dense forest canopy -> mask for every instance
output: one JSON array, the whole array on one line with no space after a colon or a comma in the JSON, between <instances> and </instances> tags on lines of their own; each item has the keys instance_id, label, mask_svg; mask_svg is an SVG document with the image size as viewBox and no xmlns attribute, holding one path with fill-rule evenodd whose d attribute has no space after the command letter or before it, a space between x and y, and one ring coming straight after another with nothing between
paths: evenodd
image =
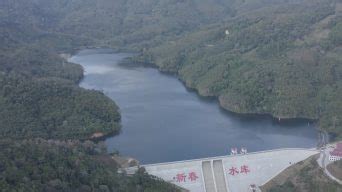
<instances>
[{"instance_id":1,"label":"dense forest canopy","mask_svg":"<svg viewBox=\"0 0 342 192\"><path fill-rule=\"evenodd\" d=\"M141 171L130 177L116 173L118 166L105 152L105 147L100 144L95 144L91 142L65 141L34 139L19 141L1 140L0 145L1 149L0 154L0 185L1 191L7 192L14 191L37 192L37 191L52 192L60 191L71 192L107 192L111 191L130 192L158 192L162 191L173 192L179 191L172 186Z\"/></svg>"}]
</instances>

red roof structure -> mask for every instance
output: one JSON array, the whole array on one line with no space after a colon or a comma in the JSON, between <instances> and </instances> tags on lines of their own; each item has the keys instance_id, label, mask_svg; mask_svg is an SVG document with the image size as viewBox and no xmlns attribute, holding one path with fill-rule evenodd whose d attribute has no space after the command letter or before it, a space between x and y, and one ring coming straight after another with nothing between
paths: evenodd
<instances>
[{"instance_id":1,"label":"red roof structure","mask_svg":"<svg viewBox=\"0 0 342 192\"><path fill-rule=\"evenodd\" d=\"M342 157L342 142L336 144L336 148L331 152L330 151L330 155L335 156Z\"/></svg>"}]
</instances>

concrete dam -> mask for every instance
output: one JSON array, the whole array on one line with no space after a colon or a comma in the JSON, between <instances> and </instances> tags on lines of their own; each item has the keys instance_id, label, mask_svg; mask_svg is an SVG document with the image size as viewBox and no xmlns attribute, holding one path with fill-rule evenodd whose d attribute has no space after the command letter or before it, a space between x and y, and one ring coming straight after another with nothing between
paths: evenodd
<instances>
[{"instance_id":1,"label":"concrete dam","mask_svg":"<svg viewBox=\"0 0 342 192\"><path fill-rule=\"evenodd\" d=\"M242 192L259 191L258 187L266 183L290 166L306 159L311 156L319 153L319 151L315 149L305 149L294 148L290 149L281 149L241 154L234 153L231 155L207 158L182 161L163 163L143 165L140 167L144 167L149 174L156 176L166 181L174 184L182 188L192 192ZM126 168L127 173L133 172L138 168Z\"/></svg>"}]
</instances>

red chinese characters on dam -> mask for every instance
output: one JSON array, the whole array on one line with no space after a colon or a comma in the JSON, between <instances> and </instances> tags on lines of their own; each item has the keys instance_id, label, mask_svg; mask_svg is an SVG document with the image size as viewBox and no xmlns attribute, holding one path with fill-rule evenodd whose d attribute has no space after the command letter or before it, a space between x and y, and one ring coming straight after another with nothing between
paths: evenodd
<instances>
[{"instance_id":1,"label":"red chinese characters on dam","mask_svg":"<svg viewBox=\"0 0 342 192\"><path fill-rule=\"evenodd\" d=\"M251 172L248 166L246 165L242 165L240 168L236 167L234 167L234 166L229 169L228 172L230 175L235 176L240 174L244 174L246 175Z\"/></svg>"},{"instance_id":2,"label":"red chinese characters on dam","mask_svg":"<svg viewBox=\"0 0 342 192\"><path fill-rule=\"evenodd\" d=\"M238 169L235 167L233 167L229 169L229 174L235 176L233 175L238 175L239 173Z\"/></svg>"},{"instance_id":3,"label":"red chinese characters on dam","mask_svg":"<svg viewBox=\"0 0 342 192\"><path fill-rule=\"evenodd\" d=\"M173 176L173 180L177 182L178 183L194 182L196 182L199 177L198 177L196 172L189 172L188 174L184 173L178 173L174 178Z\"/></svg>"}]
</instances>

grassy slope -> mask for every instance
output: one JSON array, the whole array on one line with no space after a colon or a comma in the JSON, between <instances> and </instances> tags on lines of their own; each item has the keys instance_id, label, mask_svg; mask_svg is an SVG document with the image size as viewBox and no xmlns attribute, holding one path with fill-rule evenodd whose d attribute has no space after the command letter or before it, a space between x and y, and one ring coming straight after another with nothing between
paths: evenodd
<instances>
[{"instance_id":1,"label":"grassy slope","mask_svg":"<svg viewBox=\"0 0 342 192\"><path fill-rule=\"evenodd\" d=\"M323 171L316 162L317 156L308 159L304 161L298 163L288 168L283 172L279 175L263 186L261 187L262 191L267 192L289 192L287 191L296 192L341 192L342 190L340 184L336 183L331 180L325 175Z\"/></svg>"},{"instance_id":2,"label":"grassy slope","mask_svg":"<svg viewBox=\"0 0 342 192\"><path fill-rule=\"evenodd\" d=\"M337 161L328 165L327 170L328 168L329 172L337 178L341 180L342 180L342 161L340 160L341 161Z\"/></svg>"}]
</instances>

